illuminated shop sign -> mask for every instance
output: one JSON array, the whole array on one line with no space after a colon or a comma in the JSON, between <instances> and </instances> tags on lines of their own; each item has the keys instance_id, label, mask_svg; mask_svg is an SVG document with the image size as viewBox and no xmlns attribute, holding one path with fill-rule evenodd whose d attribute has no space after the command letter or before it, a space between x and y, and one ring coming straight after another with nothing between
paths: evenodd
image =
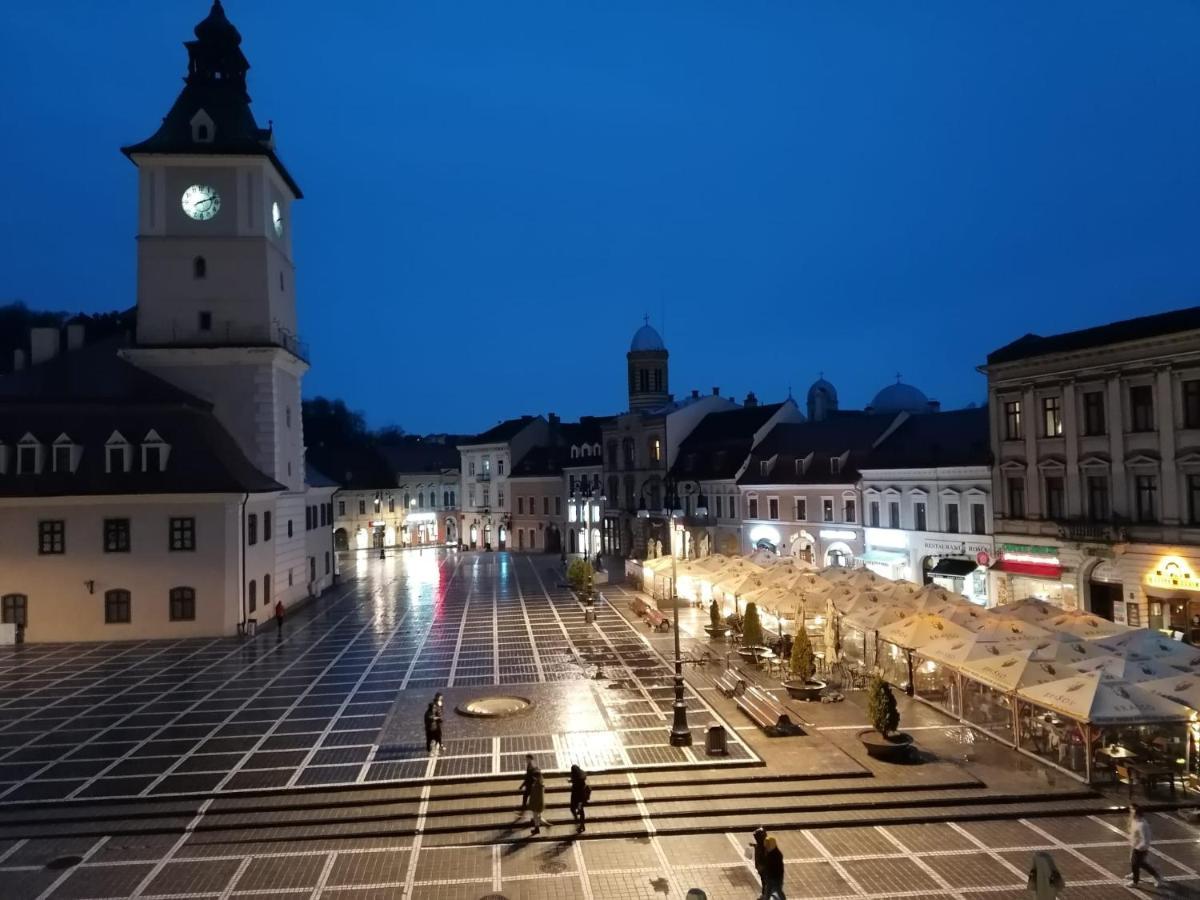
<instances>
[{"instance_id":1,"label":"illuminated shop sign","mask_svg":"<svg viewBox=\"0 0 1200 900\"><path fill-rule=\"evenodd\" d=\"M409 523L431 522L436 520L436 514L432 512L420 512L416 513L409 513L404 520Z\"/></svg>"},{"instance_id":2,"label":"illuminated shop sign","mask_svg":"<svg viewBox=\"0 0 1200 900\"><path fill-rule=\"evenodd\" d=\"M1148 572L1144 577L1145 584L1152 587L1173 590L1179 590L1200 591L1200 581L1187 562L1179 557L1163 557L1152 571Z\"/></svg>"},{"instance_id":3,"label":"illuminated shop sign","mask_svg":"<svg viewBox=\"0 0 1200 900\"><path fill-rule=\"evenodd\" d=\"M905 531L889 529L867 529L865 533L865 539L868 546L875 548L903 550L909 548L908 537Z\"/></svg>"},{"instance_id":4,"label":"illuminated shop sign","mask_svg":"<svg viewBox=\"0 0 1200 900\"><path fill-rule=\"evenodd\" d=\"M858 537L857 532L845 530L820 530L819 535L822 539L829 540L854 540Z\"/></svg>"},{"instance_id":5,"label":"illuminated shop sign","mask_svg":"<svg viewBox=\"0 0 1200 900\"><path fill-rule=\"evenodd\" d=\"M781 537L779 532L775 527L764 525L758 525L751 529L749 533L750 542L754 543L765 539L778 547L781 543Z\"/></svg>"}]
</instances>

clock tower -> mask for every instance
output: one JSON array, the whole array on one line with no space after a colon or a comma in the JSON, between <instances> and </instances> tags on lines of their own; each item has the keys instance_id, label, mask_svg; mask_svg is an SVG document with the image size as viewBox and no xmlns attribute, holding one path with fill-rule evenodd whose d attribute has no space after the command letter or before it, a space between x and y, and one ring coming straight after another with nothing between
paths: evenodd
<instances>
[{"instance_id":1,"label":"clock tower","mask_svg":"<svg viewBox=\"0 0 1200 900\"><path fill-rule=\"evenodd\" d=\"M308 369L307 350L298 338L290 212L302 192L276 153L273 128L259 128L252 112L246 82L249 64L241 49L241 36L216 0L207 17L194 28L195 39L185 42L189 63L183 88L154 135L121 150L139 169L136 345L124 354L137 365L212 403L215 413L255 466L291 491L303 491L305 470L300 411L302 376Z\"/></svg>"}]
</instances>

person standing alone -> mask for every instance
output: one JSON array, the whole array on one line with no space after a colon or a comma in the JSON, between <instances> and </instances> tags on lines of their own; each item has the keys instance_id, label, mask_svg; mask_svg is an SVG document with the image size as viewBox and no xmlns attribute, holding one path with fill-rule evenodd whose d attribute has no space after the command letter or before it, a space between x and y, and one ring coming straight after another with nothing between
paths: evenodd
<instances>
[{"instance_id":1,"label":"person standing alone","mask_svg":"<svg viewBox=\"0 0 1200 900\"><path fill-rule=\"evenodd\" d=\"M1146 861L1151 847L1151 835L1149 825L1145 820L1144 811L1135 805L1131 810L1131 817L1129 837L1131 848L1131 872L1127 879L1133 885L1138 885L1140 878L1140 873L1143 869L1155 878L1156 886L1161 887L1165 886L1165 881L1157 870Z\"/></svg>"},{"instance_id":2,"label":"person standing alone","mask_svg":"<svg viewBox=\"0 0 1200 900\"><path fill-rule=\"evenodd\" d=\"M434 745L440 752L442 745L442 721L441 712L436 699L429 703L424 715L424 725L427 754L432 752Z\"/></svg>"},{"instance_id":3,"label":"person standing alone","mask_svg":"<svg viewBox=\"0 0 1200 900\"><path fill-rule=\"evenodd\" d=\"M572 765L570 775L570 794L569 807L575 822L577 834L584 832L586 824L586 805L590 801L591 789L587 782L586 775L578 765Z\"/></svg>"},{"instance_id":4,"label":"person standing alone","mask_svg":"<svg viewBox=\"0 0 1200 900\"><path fill-rule=\"evenodd\" d=\"M281 599L275 604L274 615L277 626L277 635L282 636L284 614L284 606Z\"/></svg>"},{"instance_id":5,"label":"person standing alone","mask_svg":"<svg viewBox=\"0 0 1200 900\"><path fill-rule=\"evenodd\" d=\"M784 874L784 863L782 853L778 848L775 837L767 837L764 842L766 851L765 862L764 894L765 900L787 900L783 890Z\"/></svg>"},{"instance_id":6,"label":"person standing alone","mask_svg":"<svg viewBox=\"0 0 1200 900\"><path fill-rule=\"evenodd\" d=\"M528 808L531 789L534 781L541 778L541 773L534 760L533 753L526 753L526 767L525 772L521 786L522 797L520 811L519 815L524 813Z\"/></svg>"},{"instance_id":7,"label":"person standing alone","mask_svg":"<svg viewBox=\"0 0 1200 900\"><path fill-rule=\"evenodd\" d=\"M531 813L532 827L532 835L538 835L543 824L549 827L551 823L543 818L543 814L545 807L545 794L543 777L540 769L535 769L533 778L528 790L528 805Z\"/></svg>"}]
</instances>

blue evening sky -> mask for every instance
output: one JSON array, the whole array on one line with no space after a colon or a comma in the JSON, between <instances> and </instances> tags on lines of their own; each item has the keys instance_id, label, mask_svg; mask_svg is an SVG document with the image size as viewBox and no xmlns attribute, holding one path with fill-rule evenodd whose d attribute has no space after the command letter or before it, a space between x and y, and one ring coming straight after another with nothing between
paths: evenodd
<instances>
[{"instance_id":1,"label":"blue evening sky","mask_svg":"<svg viewBox=\"0 0 1200 900\"><path fill-rule=\"evenodd\" d=\"M274 120L280 153L308 195L293 214L301 328L314 353L305 393L342 397L376 424L395 422L412 431L475 430L519 412L607 413L622 407L627 342L647 311L672 350L671 386L780 399L792 384L799 399L820 371L837 385L844 406L862 406L898 372L950 408L983 399L985 353L1030 330L1052 332L1200 302L1200 5L1192 0L962 0L801 2L618 0L556 2L229 0L226 10L243 35L256 117ZM6 181L0 227L0 300L88 311L130 307L135 301L135 171L116 148L150 135L180 89L190 28L208 13L209 0L50 0L0 4L0 89Z\"/></svg>"}]
</instances>

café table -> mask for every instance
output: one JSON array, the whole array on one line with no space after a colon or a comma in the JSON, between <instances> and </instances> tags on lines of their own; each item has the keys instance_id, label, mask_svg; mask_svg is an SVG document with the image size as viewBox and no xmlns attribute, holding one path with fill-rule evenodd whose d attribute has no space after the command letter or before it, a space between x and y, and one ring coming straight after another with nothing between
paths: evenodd
<instances>
[{"instance_id":1,"label":"caf\u00e9 table","mask_svg":"<svg viewBox=\"0 0 1200 900\"><path fill-rule=\"evenodd\" d=\"M1141 762L1130 762L1128 767L1132 775L1142 782L1145 792L1149 795L1152 789L1157 788L1158 783L1162 780L1167 780L1170 786L1171 796L1175 797L1175 780L1177 773L1173 767L1159 763Z\"/></svg>"}]
</instances>

